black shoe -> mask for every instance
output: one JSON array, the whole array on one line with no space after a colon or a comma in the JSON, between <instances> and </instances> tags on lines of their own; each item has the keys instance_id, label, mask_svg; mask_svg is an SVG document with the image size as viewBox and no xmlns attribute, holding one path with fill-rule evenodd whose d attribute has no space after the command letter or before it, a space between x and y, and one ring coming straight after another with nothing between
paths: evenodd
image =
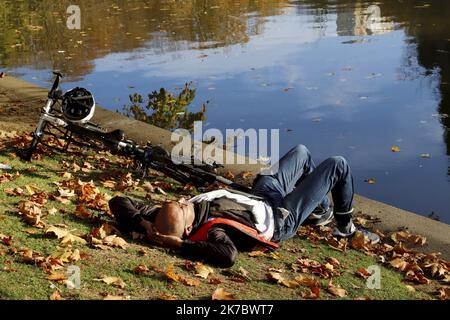
<instances>
[{"instance_id":1,"label":"black shoe","mask_svg":"<svg viewBox=\"0 0 450 320\"><path fill-rule=\"evenodd\" d=\"M304 225L323 226L327 225L333 221L333 207L330 206L327 210L319 209L314 210L306 220L305 219Z\"/></svg>"}]
</instances>

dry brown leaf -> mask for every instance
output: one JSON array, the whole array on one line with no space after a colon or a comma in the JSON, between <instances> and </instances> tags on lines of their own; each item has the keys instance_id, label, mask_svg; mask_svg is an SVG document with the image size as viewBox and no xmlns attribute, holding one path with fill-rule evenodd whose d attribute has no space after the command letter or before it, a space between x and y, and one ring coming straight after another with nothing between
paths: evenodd
<instances>
[{"instance_id":1,"label":"dry brown leaf","mask_svg":"<svg viewBox=\"0 0 450 320\"><path fill-rule=\"evenodd\" d=\"M448 270L443 263L435 262L431 262L426 264L425 265L424 263L423 268L430 271L432 277L441 277L439 278L445 277L446 273L450 272Z\"/></svg>"},{"instance_id":2,"label":"dry brown leaf","mask_svg":"<svg viewBox=\"0 0 450 320\"><path fill-rule=\"evenodd\" d=\"M123 238L119 237L116 235L112 235L108 236L103 239L102 239L104 244L114 247L118 247L123 249L127 249L128 248L128 244Z\"/></svg>"},{"instance_id":3,"label":"dry brown leaf","mask_svg":"<svg viewBox=\"0 0 450 320\"><path fill-rule=\"evenodd\" d=\"M103 182L102 183L105 188L115 189L116 187L116 182L111 180L107 180Z\"/></svg>"},{"instance_id":4,"label":"dry brown leaf","mask_svg":"<svg viewBox=\"0 0 450 320\"><path fill-rule=\"evenodd\" d=\"M16 174L10 174L8 173L0 174L0 183L6 183L11 181L19 177L21 175L17 172Z\"/></svg>"},{"instance_id":5,"label":"dry brown leaf","mask_svg":"<svg viewBox=\"0 0 450 320\"><path fill-rule=\"evenodd\" d=\"M320 297L320 287L316 287L318 286L314 287L310 287L310 292L302 292L301 296L305 299L319 299Z\"/></svg>"},{"instance_id":6,"label":"dry brown leaf","mask_svg":"<svg viewBox=\"0 0 450 320\"><path fill-rule=\"evenodd\" d=\"M235 178L234 174L230 171L229 171L223 175L223 177L230 180L234 180Z\"/></svg>"},{"instance_id":7,"label":"dry brown leaf","mask_svg":"<svg viewBox=\"0 0 450 320\"><path fill-rule=\"evenodd\" d=\"M170 265L167 265L165 273L165 277L170 281L178 282L180 278L180 276L176 274L175 275L174 268L173 264L168 264Z\"/></svg>"},{"instance_id":8,"label":"dry brown leaf","mask_svg":"<svg viewBox=\"0 0 450 320\"><path fill-rule=\"evenodd\" d=\"M253 173L249 171L244 171L242 172L237 176L243 179L247 179L255 175L253 174L255 173Z\"/></svg>"},{"instance_id":9,"label":"dry brown leaf","mask_svg":"<svg viewBox=\"0 0 450 320\"><path fill-rule=\"evenodd\" d=\"M35 227L40 228L44 228L45 224L41 221L41 216L42 212L39 206L34 203L35 202L27 201L23 201L19 202L19 215L21 215L25 222Z\"/></svg>"},{"instance_id":10,"label":"dry brown leaf","mask_svg":"<svg viewBox=\"0 0 450 320\"><path fill-rule=\"evenodd\" d=\"M0 235L0 242L8 246L11 246L11 243L13 238L12 236L8 236L1 234Z\"/></svg>"},{"instance_id":11,"label":"dry brown leaf","mask_svg":"<svg viewBox=\"0 0 450 320\"><path fill-rule=\"evenodd\" d=\"M64 236L60 243L62 245L71 245L75 243L85 244L88 242L82 238L78 236L76 236L70 233L69 233L65 236Z\"/></svg>"},{"instance_id":12,"label":"dry brown leaf","mask_svg":"<svg viewBox=\"0 0 450 320\"><path fill-rule=\"evenodd\" d=\"M409 264L404 260L400 258L397 258L390 261L389 262L389 263L393 268L398 269L402 271L404 271L408 268Z\"/></svg>"},{"instance_id":13,"label":"dry brown leaf","mask_svg":"<svg viewBox=\"0 0 450 320\"><path fill-rule=\"evenodd\" d=\"M179 278L179 282L187 286L196 286L200 285L200 281L196 279L193 279L185 277L180 275Z\"/></svg>"},{"instance_id":14,"label":"dry brown leaf","mask_svg":"<svg viewBox=\"0 0 450 320\"><path fill-rule=\"evenodd\" d=\"M212 295L212 300L235 300L235 298L233 294L227 292L222 288L220 287L216 289Z\"/></svg>"},{"instance_id":15,"label":"dry brown leaf","mask_svg":"<svg viewBox=\"0 0 450 320\"><path fill-rule=\"evenodd\" d=\"M17 187L13 189L7 189L3 192L6 192L4 193L10 196L22 196L24 192L23 188Z\"/></svg>"},{"instance_id":16,"label":"dry brown leaf","mask_svg":"<svg viewBox=\"0 0 450 320\"><path fill-rule=\"evenodd\" d=\"M155 191L155 188L150 182L146 181L147 182L143 183L142 187L143 187L145 191L152 193L156 192Z\"/></svg>"},{"instance_id":17,"label":"dry brown leaf","mask_svg":"<svg viewBox=\"0 0 450 320\"><path fill-rule=\"evenodd\" d=\"M51 273L47 278L48 280L53 281L63 281L67 280L67 278L65 274L61 273Z\"/></svg>"},{"instance_id":18,"label":"dry brown leaf","mask_svg":"<svg viewBox=\"0 0 450 320\"><path fill-rule=\"evenodd\" d=\"M289 288L296 288L301 285L297 282L297 281L289 279L284 278L280 273L274 272L268 272L266 275L269 280L273 282L275 282Z\"/></svg>"},{"instance_id":19,"label":"dry brown leaf","mask_svg":"<svg viewBox=\"0 0 450 320\"><path fill-rule=\"evenodd\" d=\"M369 241L362 232L357 231L353 237L351 241L351 247L354 249L358 250L369 251L370 250L370 246Z\"/></svg>"},{"instance_id":20,"label":"dry brown leaf","mask_svg":"<svg viewBox=\"0 0 450 320\"><path fill-rule=\"evenodd\" d=\"M438 292L439 296L440 299L443 300L450 300L450 288L446 287L442 287L444 288L440 288Z\"/></svg>"},{"instance_id":21,"label":"dry brown leaf","mask_svg":"<svg viewBox=\"0 0 450 320\"><path fill-rule=\"evenodd\" d=\"M82 218L88 218L92 217L92 216L91 212L88 211L83 204L78 204L76 207L75 212L74 212L77 217Z\"/></svg>"},{"instance_id":22,"label":"dry brown leaf","mask_svg":"<svg viewBox=\"0 0 450 320\"><path fill-rule=\"evenodd\" d=\"M64 198L70 198L75 196L75 194L74 190L64 189L65 188L60 188L57 190L58 192L59 197Z\"/></svg>"},{"instance_id":23,"label":"dry brown leaf","mask_svg":"<svg viewBox=\"0 0 450 320\"><path fill-rule=\"evenodd\" d=\"M146 274L150 272L150 271L146 265L142 264L139 265L133 269L133 271L134 273L139 275L144 274Z\"/></svg>"},{"instance_id":24,"label":"dry brown leaf","mask_svg":"<svg viewBox=\"0 0 450 320\"><path fill-rule=\"evenodd\" d=\"M92 279L95 281L103 282L107 284L112 285L119 288L124 289L126 286L125 282L119 277L116 277L109 276L98 279Z\"/></svg>"},{"instance_id":25,"label":"dry brown leaf","mask_svg":"<svg viewBox=\"0 0 450 320\"><path fill-rule=\"evenodd\" d=\"M295 281L300 285L310 287L310 288L319 287L320 285L318 280L313 277L308 277L300 275L300 276L295 277Z\"/></svg>"},{"instance_id":26,"label":"dry brown leaf","mask_svg":"<svg viewBox=\"0 0 450 320\"><path fill-rule=\"evenodd\" d=\"M207 279L210 274L213 273L214 273L214 271L211 267L203 265L202 263L195 263L194 267L196 272L196 276L201 277L199 278Z\"/></svg>"},{"instance_id":27,"label":"dry brown leaf","mask_svg":"<svg viewBox=\"0 0 450 320\"><path fill-rule=\"evenodd\" d=\"M211 284L218 285L216 284L221 284L222 282L223 281L219 278L215 277L211 277L210 279L209 277L208 283Z\"/></svg>"},{"instance_id":28,"label":"dry brown leaf","mask_svg":"<svg viewBox=\"0 0 450 320\"><path fill-rule=\"evenodd\" d=\"M68 230L59 228L55 226L49 226L44 232L45 235L52 237L56 237L57 239L61 239L63 238L70 233Z\"/></svg>"},{"instance_id":29,"label":"dry brown leaf","mask_svg":"<svg viewBox=\"0 0 450 320\"><path fill-rule=\"evenodd\" d=\"M391 238L394 242L398 243L399 242L408 242L416 245L421 246L425 245L426 241L426 237L412 234L407 231L399 231L391 234Z\"/></svg>"},{"instance_id":30,"label":"dry brown leaf","mask_svg":"<svg viewBox=\"0 0 450 320\"><path fill-rule=\"evenodd\" d=\"M64 173L60 174L61 177L67 179L72 179L72 174L69 172L62 172Z\"/></svg>"},{"instance_id":31,"label":"dry brown leaf","mask_svg":"<svg viewBox=\"0 0 450 320\"><path fill-rule=\"evenodd\" d=\"M426 278L421 270L410 270L408 271L407 271L405 276L405 280L416 283L421 284L427 284L431 281L430 280Z\"/></svg>"},{"instance_id":32,"label":"dry brown leaf","mask_svg":"<svg viewBox=\"0 0 450 320\"><path fill-rule=\"evenodd\" d=\"M369 278L372 274L366 269L362 267L356 270L355 274L363 278L364 279L365 279Z\"/></svg>"},{"instance_id":33,"label":"dry brown leaf","mask_svg":"<svg viewBox=\"0 0 450 320\"><path fill-rule=\"evenodd\" d=\"M49 300L65 300L61 297L60 292L59 290L55 290L49 298Z\"/></svg>"},{"instance_id":34,"label":"dry brown leaf","mask_svg":"<svg viewBox=\"0 0 450 320\"><path fill-rule=\"evenodd\" d=\"M249 252L248 255L251 257L265 256L266 255L265 252L261 251L251 251L253 252Z\"/></svg>"},{"instance_id":35,"label":"dry brown leaf","mask_svg":"<svg viewBox=\"0 0 450 320\"><path fill-rule=\"evenodd\" d=\"M335 267L337 268L340 267L340 263L339 260L338 260L335 258L331 257L327 257L326 260L327 262L331 264Z\"/></svg>"},{"instance_id":36,"label":"dry brown leaf","mask_svg":"<svg viewBox=\"0 0 450 320\"><path fill-rule=\"evenodd\" d=\"M331 280L330 281L328 284L327 289L328 292L337 297L341 297L342 298L347 296L347 292L345 289L338 287L334 286Z\"/></svg>"},{"instance_id":37,"label":"dry brown leaf","mask_svg":"<svg viewBox=\"0 0 450 320\"><path fill-rule=\"evenodd\" d=\"M94 237L99 239L103 239L107 237L108 236L115 234L120 234L120 232L118 229L111 225L107 223L103 223L99 228L94 228L90 233L90 235Z\"/></svg>"}]
</instances>

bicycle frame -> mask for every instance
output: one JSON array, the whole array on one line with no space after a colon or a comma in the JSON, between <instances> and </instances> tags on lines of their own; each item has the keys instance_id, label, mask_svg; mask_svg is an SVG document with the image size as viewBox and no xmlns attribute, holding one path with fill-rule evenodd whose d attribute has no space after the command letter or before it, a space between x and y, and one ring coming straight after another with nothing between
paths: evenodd
<instances>
[{"instance_id":1,"label":"bicycle frame","mask_svg":"<svg viewBox=\"0 0 450 320\"><path fill-rule=\"evenodd\" d=\"M55 147L47 144L42 140L45 134L56 135L50 131L46 131L47 127L54 128L64 135L64 140L66 140L66 145L61 151L66 152L71 142L75 142L73 136L100 142L113 152L117 152L123 155L133 157L138 171L141 171L142 178L144 178L149 168L159 171L180 182L186 184L190 183L197 187L201 187L208 183L220 182L229 186L234 189L245 192L250 192L249 188L217 175L213 171L219 166L216 164L175 164L171 159L167 151L160 147L149 144L143 147L131 140L126 140L123 131L119 130L108 132L104 130L96 124L90 122L83 124L74 123L55 113L54 107L63 96L61 91L58 88L60 79L62 75L55 72L56 78L52 87L48 94L48 99L42 110L40 118L36 128L33 134L33 139L29 148L24 151L21 155L22 160L31 161L34 153L40 143L48 147L55 149Z\"/></svg>"}]
</instances>

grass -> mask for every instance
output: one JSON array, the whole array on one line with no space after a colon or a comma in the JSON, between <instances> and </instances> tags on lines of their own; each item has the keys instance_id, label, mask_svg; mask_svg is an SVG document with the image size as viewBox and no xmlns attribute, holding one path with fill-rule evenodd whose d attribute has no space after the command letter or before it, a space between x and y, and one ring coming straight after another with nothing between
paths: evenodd
<instances>
[{"instance_id":1,"label":"grass","mask_svg":"<svg viewBox=\"0 0 450 320\"><path fill-rule=\"evenodd\" d=\"M4 192L8 189L32 185L49 194L55 193L57 189L55 182L66 180L60 176L64 171L61 161L76 162L80 165L94 152L86 153L84 159L70 154L52 154L29 164L11 156L11 150L6 148L0 151L0 163L9 163L20 175L17 179L0 184L0 233L12 237L12 242L10 246L0 243L0 299L47 299L58 288L63 299L102 299L106 294L127 297L134 299L157 299L164 295L173 295L180 299L209 299L217 287L221 287L239 299L300 299L302 292L307 291L306 286L292 289L267 281L266 274L270 268L283 269L287 278L296 276L290 267L301 255L323 262L328 257L334 257L348 268L342 270L342 276L333 278L333 283L347 290L346 300L364 297L372 299L428 299L432 297L424 292L408 290L401 274L378 263L376 259L358 251L349 249L344 252L335 251L325 244L315 243L297 237L285 242L276 255L252 257L245 253L241 253L237 262L230 270L214 268L214 272L210 277L220 280L220 284L210 284L208 280L200 279L200 285L189 287L177 282L168 282L164 275L152 269L165 269L167 265L173 264L177 273L193 279L196 275L185 267L185 260L168 250L149 246L146 242L134 241L129 237L123 236L130 245L126 250L118 248L108 251L91 248L87 245L72 245L90 258L73 263L81 270L81 289L69 289L63 284L47 280L48 274L35 265L24 263L20 256L12 252L11 248L29 248L47 256L61 249L58 240L45 237L43 230L27 225L18 214L18 202L29 197L26 193L22 196L9 196ZM54 224L64 224L76 235L88 234L92 228L100 226L105 221L112 222L106 215L98 214L98 219L78 218L74 214L76 203L64 204L50 199L43 207L59 209L57 213L43 218L47 225ZM379 265L381 272L381 289L377 290L368 289L365 280L355 275L354 271L360 267L366 268L373 265ZM83 181L93 181L101 191L113 196L116 192L102 187L97 178L103 170L94 170L90 172L71 173ZM115 276L124 280L126 287L122 289L94 280L104 276ZM157 199L167 198L176 199L183 187L173 182L173 187L166 196L155 194L151 196ZM336 299L326 289L329 279L321 279L321 299ZM146 264L152 270L144 275L137 275L132 270L140 264ZM249 280L238 282L229 273L239 274L244 270L248 272ZM146 194L140 190L128 191L128 195L143 200ZM152 182L168 179L158 176L148 178ZM92 165L97 166L95 161L89 160ZM4 271L12 268L15 271Z\"/></svg>"}]
</instances>

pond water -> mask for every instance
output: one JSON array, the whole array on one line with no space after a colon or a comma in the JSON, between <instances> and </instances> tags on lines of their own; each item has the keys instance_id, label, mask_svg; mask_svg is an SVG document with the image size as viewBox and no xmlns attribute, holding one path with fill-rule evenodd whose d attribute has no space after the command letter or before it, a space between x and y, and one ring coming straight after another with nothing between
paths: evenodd
<instances>
[{"instance_id":1,"label":"pond water","mask_svg":"<svg viewBox=\"0 0 450 320\"><path fill-rule=\"evenodd\" d=\"M76 85L85 86L94 93L99 104L117 110L128 104L128 95L137 92L144 95L161 87L175 90L191 80L198 92L190 110L198 112L205 101L209 101L204 125L209 128L280 128L281 154L298 143L307 145L318 163L330 155L344 155L349 161L355 174L356 193L450 223L450 141L448 131L450 124L449 80L450 70L450 2L445 0L411 1L315 1L251 0L233 1L223 0L83 1L81 5L81 30L69 30L66 25L68 1L0 1L0 64L3 71L43 86L50 86L51 70L58 69L66 75L63 88L67 89ZM399 147L401 152L391 152L393 146ZM377 183L369 184L367 179L374 179Z\"/></svg>"}]
</instances>

